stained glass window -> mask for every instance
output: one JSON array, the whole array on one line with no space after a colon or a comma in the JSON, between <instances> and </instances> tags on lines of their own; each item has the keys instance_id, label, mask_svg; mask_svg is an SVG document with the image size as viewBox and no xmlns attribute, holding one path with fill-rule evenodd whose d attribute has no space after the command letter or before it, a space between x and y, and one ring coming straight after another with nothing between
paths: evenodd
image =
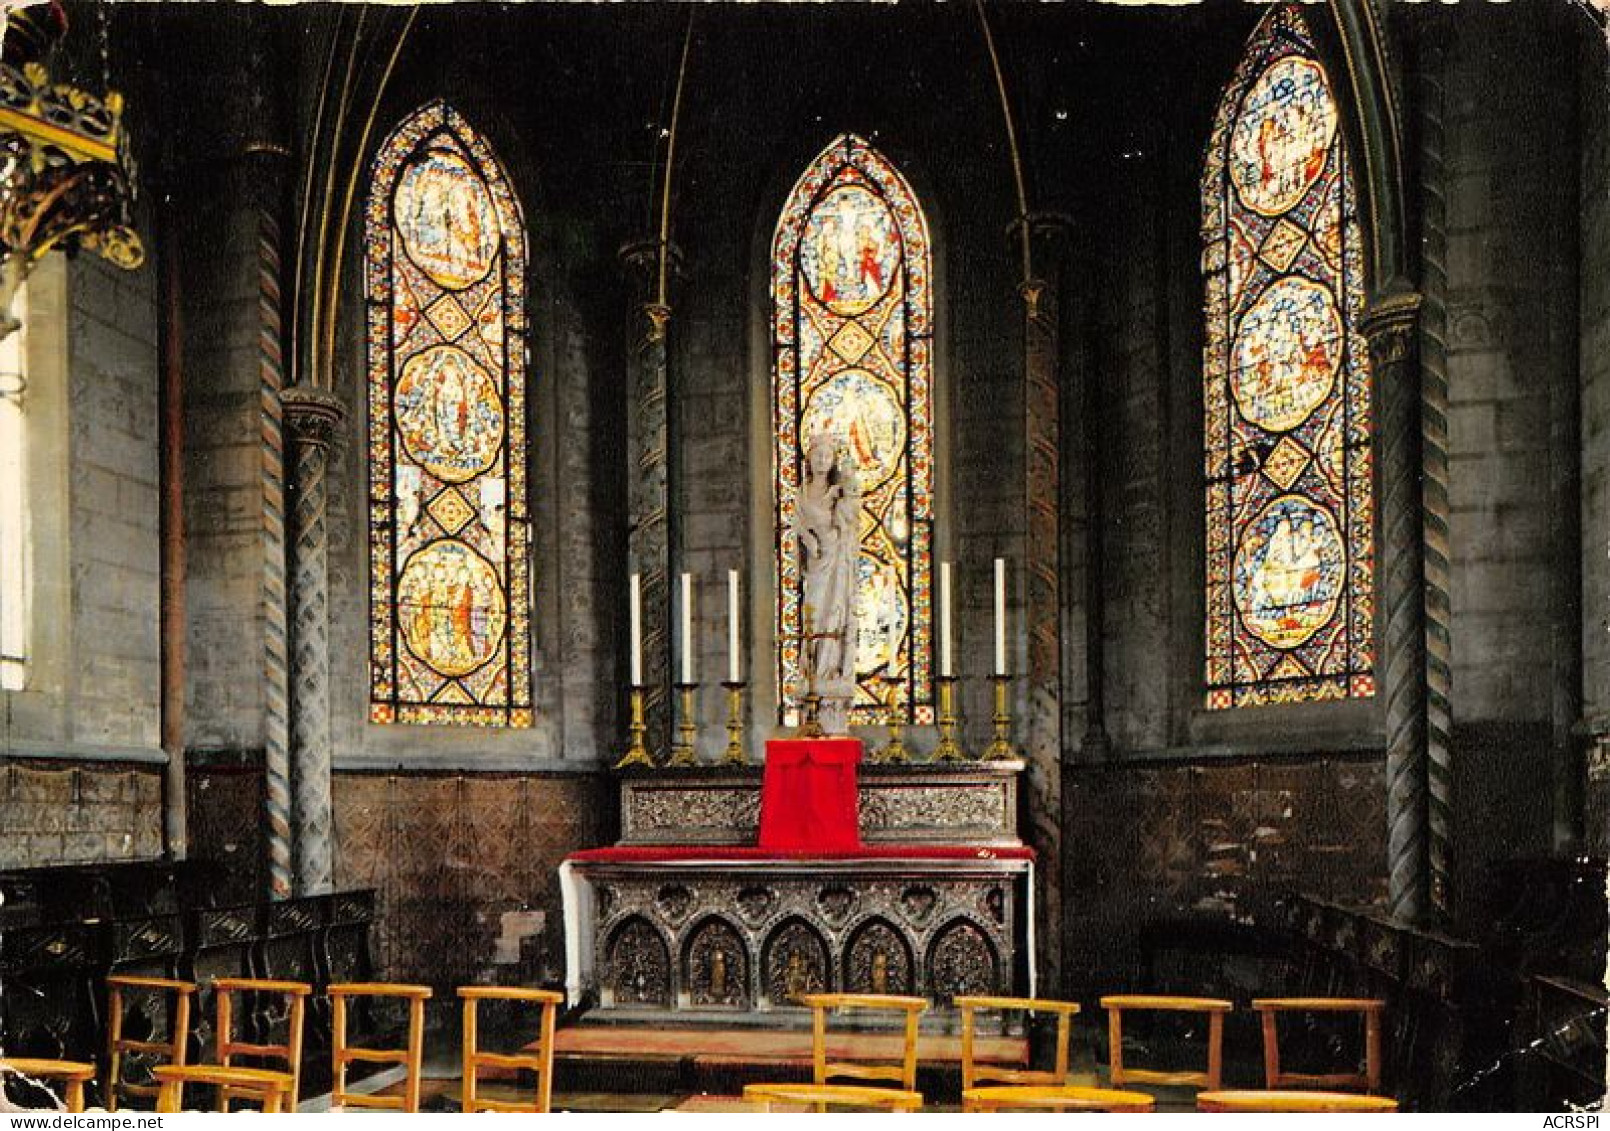
<instances>
[{"instance_id":1,"label":"stained glass window","mask_svg":"<svg viewBox=\"0 0 1610 1131\"><path fill-rule=\"evenodd\" d=\"M1363 250L1354 184L1331 82L1298 12L1285 6L1264 17L1222 99L1207 150L1202 187L1205 278L1206 679L1209 708L1365 697L1374 695L1374 573L1370 371L1367 347L1357 327L1364 302Z\"/></svg>"},{"instance_id":2,"label":"stained glass window","mask_svg":"<svg viewBox=\"0 0 1610 1131\"><path fill-rule=\"evenodd\" d=\"M931 722L933 707L931 577L933 458L931 253L925 219L909 185L888 161L860 137L845 134L825 149L798 180L783 210L772 245L774 455L777 490L777 670L782 721L792 723L804 692L800 667L803 596L794 524L804 451L814 436L826 433L854 463L861 493L860 546L855 590L857 692L851 719L874 722L889 695L911 720Z\"/></svg>"},{"instance_id":3,"label":"stained glass window","mask_svg":"<svg viewBox=\"0 0 1610 1131\"><path fill-rule=\"evenodd\" d=\"M371 719L376 722L525 726L531 723L526 432L525 234L518 201L489 145L451 107L433 102L403 123L385 142L374 162L366 222L370 494Z\"/></svg>"}]
</instances>

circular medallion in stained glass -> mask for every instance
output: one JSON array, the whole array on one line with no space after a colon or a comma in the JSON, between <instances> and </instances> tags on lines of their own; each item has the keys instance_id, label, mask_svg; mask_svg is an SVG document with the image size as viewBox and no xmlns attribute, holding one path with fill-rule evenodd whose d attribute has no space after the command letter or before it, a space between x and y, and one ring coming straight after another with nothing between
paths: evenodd
<instances>
[{"instance_id":1,"label":"circular medallion in stained glass","mask_svg":"<svg viewBox=\"0 0 1610 1131\"><path fill-rule=\"evenodd\" d=\"M799 432L804 442L823 432L836 437L854 460L862 493L874 493L895 474L906 449L906 418L895 390L865 369L847 368L833 375L809 393Z\"/></svg>"},{"instance_id":2,"label":"circular medallion in stained glass","mask_svg":"<svg viewBox=\"0 0 1610 1131\"><path fill-rule=\"evenodd\" d=\"M441 287L458 291L484 278L492 267L499 244L499 230L494 204L486 185L463 156L451 149L431 148L409 165L400 176L394 198L395 225L408 258Z\"/></svg>"},{"instance_id":3,"label":"circular medallion in stained glass","mask_svg":"<svg viewBox=\"0 0 1610 1131\"><path fill-rule=\"evenodd\" d=\"M1242 531L1233 566L1233 598L1246 630L1271 647L1287 650L1301 646L1333 618L1343 587L1346 557L1342 538L1333 515L1300 496L1287 494L1274 500Z\"/></svg>"},{"instance_id":4,"label":"circular medallion in stained glass","mask_svg":"<svg viewBox=\"0 0 1610 1131\"><path fill-rule=\"evenodd\" d=\"M1287 276L1268 286L1242 318L1231 350L1230 385L1241 415L1250 422L1272 432L1287 431L1302 424L1331 394L1343 352L1342 320L1330 289L1302 277Z\"/></svg>"},{"instance_id":5,"label":"circular medallion in stained glass","mask_svg":"<svg viewBox=\"0 0 1610 1131\"><path fill-rule=\"evenodd\" d=\"M1337 126L1337 111L1324 70L1315 61L1290 55L1267 67L1247 93L1234 126L1230 142L1230 175L1240 201L1251 210L1266 216L1278 216L1297 206L1324 170Z\"/></svg>"},{"instance_id":6,"label":"circular medallion in stained glass","mask_svg":"<svg viewBox=\"0 0 1610 1131\"><path fill-rule=\"evenodd\" d=\"M434 542L412 555L401 571L397 586L398 624L410 652L431 669L449 678L458 678L479 669L493 658L505 633L507 617L504 594L495 568L468 544L452 539Z\"/></svg>"},{"instance_id":7,"label":"circular medallion in stained glass","mask_svg":"<svg viewBox=\"0 0 1610 1131\"><path fill-rule=\"evenodd\" d=\"M395 418L404 449L413 460L443 482L461 483L491 469L503 444L505 419L497 387L491 375L462 349L441 344L413 356L404 365L395 390Z\"/></svg>"},{"instance_id":8,"label":"circular medallion in stained glass","mask_svg":"<svg viewBox=\"0 0 1610 1131\"><path fill-rule=\"evenodd\" d=\"M846 184L832 191L814 207L804 227L799 252L800 268L813 296L835 313L854 317L870 309L888 292L899 266L902 248L894 214L880 197L859 184Z\"/></svg>"}]
</instances>

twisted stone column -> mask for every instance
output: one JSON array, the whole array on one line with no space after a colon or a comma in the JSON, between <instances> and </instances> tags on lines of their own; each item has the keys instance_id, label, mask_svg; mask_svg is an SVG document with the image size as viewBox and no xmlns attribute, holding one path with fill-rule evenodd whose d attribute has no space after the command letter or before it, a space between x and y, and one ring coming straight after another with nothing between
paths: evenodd
<instances>
[{"instance_id":1,"label":"twisted stone column","mask_svg":"<svg viewBox=\"0 0 1610 1131\"><path fill-rule=\"evenodd\" d=\"M293 555L291 565L291 706L290 729L295 789L296 886L299 894L316 894L330 890L333 880L332 806L331 797L332 750L328 608L329 594L326 475L329 447L345 415L341 401L326 390L298 385L285 389L280 397L292 441Z\"/></svg>"},{"instance_id":2,"label":"twisted stone column","mask_svg":"<svg viewBox=\"0 0 1610 1131\"><path fill-rule=\"evenodd\" d=\"M1362 328L1370 344L1381 409L1378 452L1381 467L1382 607L1385 618L1385 649L1382 688L1386 700L1387 744L1386 754L1389 888L1390 910L1394 917L1411 923L1422 920L1428 909L1426 604L1424 586L1424 528L1421 483L1421 395L1416 353L1420 296L1406 289L1391 290L1364 316Z\"/></svg>"},{"instance_id":3,"label":"twisted stone column","mask_svg":"<svg viewBox=\"0 0 1610 1131\"><path fill-rule=\"evenodd\" d=\"M1048 865L1037 870L1036 915L1041 985L1061 985L1061 762L1062 758L1061 423L1060 337L1061 261L1066 232L1066 221L1050 216L1026 216L1017 222L1028 226L1034 272L1018 288L1023 305L1024 456L1026 623L1028 642L1025 733L1027 811L1030 839Z\"/></svg>"},{"instance_id":4,"label":"twisted stone column","mask_svg":"<svg viewBox=\"0 0 1610 1131\"><path fill-rule=\"evenodd\" d=\"M620 256L633 291L628 358L627 407L628 479L628 570L641 576L642 636L642 676L645 687L646 745L656 756L669 749L671 716L670 704L671 660L670 620L669 429L667 342L672 308L659 300L656 284L660 250L658 241L644 241L623 247ZM666 251L674 259L674 248Z\"/></svg>"},{"instance_id":5,"label":"twisted stone column","mask_svg":"<svg viewBox=\"0 0 1610 1131\"><path fill-rule=\"evenodd\" d=\"M1427 850L1430 906L1435 916L1448 916L1449 894L1452 788L1451 735L1451 672L1448 462L1448 425L1446 215L1443 118L1445 103L1442 46L1428 42L1422 49L1419 68L1420 164L1422 207L1422 302L1420 321L1421 446L1426 687Z\"/></svg>"}]
</instances>

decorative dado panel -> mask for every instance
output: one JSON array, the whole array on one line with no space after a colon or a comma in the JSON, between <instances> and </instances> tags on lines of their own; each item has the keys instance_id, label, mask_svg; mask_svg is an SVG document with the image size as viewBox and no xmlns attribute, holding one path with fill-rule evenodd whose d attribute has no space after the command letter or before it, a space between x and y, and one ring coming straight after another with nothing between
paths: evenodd
<instances>
[{"instance_id":1,"label":"decorative dado panel","mask_svg":"<svg viewBox=\"0 0 1610 1131\"><path fill-rule=\"evenodd\" d=\"M943 844L1017 845L1017 778L1021 762L1000 762L944 769L922 766L863 766L860 771L860 828L863 841L872 844ZM622 844L644 846L754 844L758 831L760 800L760 769L657 770L621 777Z\"/></svg>"},{"instance_id":2,"label":"decorative dado panel","mask_svg":"<svg viewBox=\"0 0 1610 1131\"><path fill-rule=\"evenodd\" d=\"M905 859L798 865L782 861L727 863L582 863L576 877L590 892L591 921L581 923L591 968L583 974L584 987L604 1010L719 1012L786 1009L799 994L819 990L921 994L942 1003L959 993L1015 993L1020 902L1028 864L1017 860L972 861Z\"/></svg>"}]
</instances>

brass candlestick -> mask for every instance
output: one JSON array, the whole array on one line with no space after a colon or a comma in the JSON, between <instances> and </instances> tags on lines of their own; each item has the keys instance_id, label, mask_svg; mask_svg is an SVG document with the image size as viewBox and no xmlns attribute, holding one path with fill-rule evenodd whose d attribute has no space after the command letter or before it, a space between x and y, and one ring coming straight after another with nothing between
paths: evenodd
<instances>
[{"instance_id":1,"label":"brass candlestick","mask_svg":"<svg viewBox=\"0 0 1610 1131\"><path fill-rule=\"evenodd\" d=\"M671 756L666 764L671 767L685 767L697 765L696 748L697 729L696 714L697 709L696 700L699 683L678 683L674 685L678 696L680 719L677 728L677 738L671 748Z\"/></svg>"},{"instance_id":2,"label":"brass candlestick","mask_svg":"<svg viewBox=\"0 0 1610 1131\"><path fill-rule=\"evenodd\" d=\"M630 688L630 721L628 727L628 744L622 756L614 766L618 770L636 766L654 767L654 760L645 743L647 729L645 715L645 686L635 685Z\"/></svg>"},{"instance_id":3,"label":"brass candlestick","mask_svg":"<svg viewBox=\"0 0 1610 1131\"><path fill-rule=\"evenodd\" d=\"M1012 720L1009 708L1008 693L1012 677L1005 673L996 673L990 677L994 688L994 708L992 717L993 740L985 752L985 760L993 761L1014 759L1017 754L1010 741Z\"/></svg>"},{"instance_id":4,"label":"brass candlestick","mask_svg":"<svg viewBox=\"0 0 1610 1131\"><path fill-rule=\"evenodd\" d=\"M724 681L721 685L727 693L727 721L726 726L728 741L722 764L741 766L747 764L745 745L743 739L743 694L746 684L742 681Z\"/></svg>"},{"instance_id":5,"label":"brass candlestick","mask_svg":"<svg viewBox=\"0 0 1610 1131\"><path fill-rule=\"evenodd\" d=\"M955 691L958 680L956 676L938 676L936 680L938 687L938 721L939 742L932 754L932 762L958 762L967 760L967 756L956 737L959 720L956 712Z\"/></svg>"},{"instance_id":6,"label":"brass candlestick","mask_svg":"<svg viewBox=\"0 0 1610 1131\"><path fill-rule=\"evenodd\" d=\"M883 675L876 680L883 686L884 722L888 729L888 742L873 753L872 761L878 764L904 764L910 761L909 752L903 741L903 720L898 698L903 679L897 676Z\"/></svg>"}]
</instances>

